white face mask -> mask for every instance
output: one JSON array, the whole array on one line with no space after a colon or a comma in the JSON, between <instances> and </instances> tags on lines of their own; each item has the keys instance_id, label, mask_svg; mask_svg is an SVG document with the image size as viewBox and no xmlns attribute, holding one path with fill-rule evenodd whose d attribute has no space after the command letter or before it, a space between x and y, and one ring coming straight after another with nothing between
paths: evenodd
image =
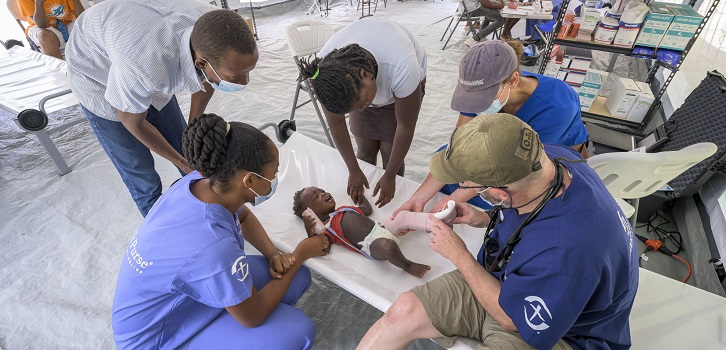
<instances>
[{"instance_id":1,"label":"white face mask","mask_svg":"<svg viewBox=\"0 0 726 350\"><path fill-rule=\"evenodd\" d=\"M257 206L261 204L270 198L271 198L274 193L275 193L278 182L278 178L276 173L274 180L270 180L260 175L253 172L253 173L261 178L266 180L270 182L271 184L271 188L270 192L266 195L262 196L258 194L251 188L248 188L256 195L255 199L254 206Z\"/></svg>"},{"instance_id":2,"label":"white face mask","mask_svg":"<svg viewBox=\"0 0 726 350\"><path fill-rule=\"evenodd\" d=\"M483 190L477 192L477 194L484 202L492 207L499 206L507 207L503 205L505 200L501 199L497 204L492 203L492 199L494 199L487 193L486 193L490 187L488 187Z\"/></svg>"},{"instance_id":3,"label":"white face mask","mask_svg":"<svg viewBox=\"0 0 726 350\"><path fill-rule=\"evenodd\" d=\"M492 103L489 108L482 112L478 113L478 115L499 113L498 112L505 106L508 101L511 92L511 88L508 88L507 97L504 102L499 102L500 95L498 95ZM505 87L509 87L508 83ZM504 91L503 89L502 94Z\"/></svg>"},{"instance_id":4,"label":"white face mask","mask_svg":"<svg viewBox=\"0 0 726 350\"><path fill-rule=\"evenodd\" d=\"M244 90L246 87L246 85L243 85L226 81L221 79L221 78L211 64L207 60L207 62L214 73L220 81L219 84L211 82L202 69L202 73L207 81L214 89L225 92L235 92Z\"/></svg>"}]
</instances>

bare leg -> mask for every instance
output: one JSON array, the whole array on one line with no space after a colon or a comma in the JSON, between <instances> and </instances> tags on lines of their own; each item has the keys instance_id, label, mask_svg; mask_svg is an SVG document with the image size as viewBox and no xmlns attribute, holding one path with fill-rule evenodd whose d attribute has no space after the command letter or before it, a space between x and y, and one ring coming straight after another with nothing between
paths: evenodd
<instances>
[{"instance_id":1,"label":"bare leg","mask_svg":"<svg viewBox=\"0 0 726 350\"><path fill-rule=\"evenodd\" d=\"M377 165L377 159L378 153L380 149L380 142L376 140L372 140L365 138L361 138L356 136L355 139L357 146L357 158L366 162L373 165Z\"/></svg>"},{"instance_id":2,"label":"bare leg","mask_svg":"<svg viewBox=\"0 0 726 350\"><path fill-rule=\"evenodd\" d=\"M63 58L60 48L60 42L58 38L54 33L47 29L43 29L38 36L40 42L38 43L41 49L42 53L47 55L61 59Z\"/></svg>"},{"instance_id":3,"label":"bare leg","mask_svg":"<svg viewBox=\"0 0 726 350\"><path fill-rule=\"evenodd\" d=\"M425 265L412 262L404 257L397 243L390 239L384 238L379 238L372 242L370 246L371 256L377 260L387 260L392 264L402 269L413 276L421 278L430 270L430 266Z\"/></svg>"},{"instance_id":4,"label":"bare leg","mask_svg":"<svg viewBox=\"0 0 726 350\"><path fill-rule=\"evenodd\" d=\"M512 28L518 23L519 19L520 18L508 18L504 20L504 24L501 37L503 39L510 39L512 38L511 33Z\"/></svg>"},{"instance_id":5,"label":"bare leg","mask_svg":"<svg viewBox=\"0 0 726 350\"><path fill-rule=\"evenodd\" d=\"M381 141L380 144L380 149L382 158L383 166L384 169L387 169L388 161L389 161L392 150L393 144L391 143ZM396 175L403 176L404 176L405 168L405 161L398 170Z\"/></svg>"},{"instance_id":6,"label":"bare leg","mask_svg":"<svg viewBox=\"0 0 726 350\"><path fill-rule=\"evenodd\" d=\"M387 310L383 317L376 322L368 331L358 345L357 349L406 349L413 340L423 338L438 338L443 336L440 333L433 325L425 310L423 305L416 295L411 292L406 292L399 296L392 306Z\"/></svg>"}]
</instances>

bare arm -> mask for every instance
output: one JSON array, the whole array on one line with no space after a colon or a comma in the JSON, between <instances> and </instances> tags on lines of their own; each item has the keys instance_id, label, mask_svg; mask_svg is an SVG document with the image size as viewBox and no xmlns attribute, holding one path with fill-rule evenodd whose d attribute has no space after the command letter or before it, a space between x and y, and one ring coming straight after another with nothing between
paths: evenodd
<instances>
[{"instance_id":1,"label":"bare arm","mask_svg":"<svg viewBox=\"0 0 726 350\"><path fill-rule=\"evenodd\" d=\"M501 286L500 282L483 268L467 250L466 254L461 254L452 261L464 277L476 298L486 311L488 316L492 316L501 326L510 331L516 332L517 328L511 319L501 307L498 301L501 290Z\"/></svg>"},{"instance_id":2,"label":"bare arm","mask_svg":"<svg viewBox=\"0 0 726 350\"><path fill-rule=\"evenodd\" d=\"M510 331L518 331L511 319L501 307L498 301L501 290L501 283L480 265L467 249L463 241L452 229L431 214L429 218L433 223L430 234L431 240L430 247L438 253L453 263L462 274L476 298L486 311L488 316L492 316L501 326ZM478 213L470 205L457 203L457 220L466 219L466 221L475 221L484 212ZM477 227L484 222L477 222Z\"/></svg>"},{"instance_id":3,"label":"bare arm","mask_svg":"<svg viewBox=\"0 0 726 350\"><path fill-rule=\"evenodd\" d=\"M243 326L252 328L258 326L265 321L279 304L290 285L295 275L302 265L304 261L315 256L324 255L323 251L326 247L325 239L325 235L317 235L305 239L298 245L293 253L296 262L290 267L290 270L279 278L269 281L259 292L254 286L250 297L241 303L233 306L224 308Z\"/></svg>"},{"instance_id":4,"label":"bare arm","mask_svg":"<svg viewBox=\"0 0 726 350\"><path fill-rule=\"evenodd\" d=\"M356 205L360 204L361 200L364 196L364 189L369 187L367 179L358 164L347 127L344 115L330 113L323 105L323 110L334 142L349 171L349 176L347 189L347 193L353 200Z\"/></svg>"},{"instance_id":5,"label":"bare arm","mask_svg":"<svg viewBox=\"0 0 726 350\"><path fill-rule=\"evenodd\" d=\"M35 9L33 17L32 15L32 20L38 28L48 28L48 23L47 16L45 10L44 3L45 5L45 0L35 0Z\"/></svg>"},{"instance_id":6,"label":"bare arm","mask_svg":"<svg viewBox=\"0 0 726 350\"><path fill-rule=\"evenodd\" d=\"M199 115L203 114L206 108L214 93L214 90L208 82L203 82L204 90L197 91L197 92L191 95L191 102L189 118L189 122L190 122Z\"/></svg>"},{"instance_id":7,"label":"bare arm","mask_svg":"<svg viewBox=\"0 0 726 350\"><path fill-rule=\"evenodd\" d=\"M152 151L157 154L170 161L186 173L193 171L184 157L175 150L164 138L159 131L146 120L147 112L136 114L118 111L119 118L124 127L141 142Z\"/></svg>"},{"instance_id":8,"label":"bare arm","mask_svg":"<svg viewBox=\"0 0 726 350\"><path fill-rule=\"evenodd\" d=\"M489 0L481 0L482 7L483 7L491 9L500 9L504 8L505 4L503 2L501 3Z\"/></svg>"},{"instance_id":9,"label":"bare arm","mask_svg":"<svg viewBox=\"0 0 726 350\"><path fill-rule=\"evenodd\" d=\"M370 203L366 197L362 197L361 202L358 206L366 217L372 215L372 207Z\"/></svg>"},{"instance_id":10,"label":"bare arm","mask_svg":"<svg viewBox=\"0 0 726 350\"><path fill-rule=\"evenodd\" d=\"M83 5L80 0L73 0L74 12L75 17L78 18L82 13L85 10Z\"/></svg>"},{"instance_id":11,"label":"bare arm","mask_svg":"<svg viewBox=\"0 0 726 350\"><path fill-rule=\"evenodd\" d=\"M263 254L268 261L278 254L279 256L279 252L272 242L265 230L255 215L245 206L244 206L239 216L239 219L242 231L243 238Z\"/></svg>"}]
</instances>

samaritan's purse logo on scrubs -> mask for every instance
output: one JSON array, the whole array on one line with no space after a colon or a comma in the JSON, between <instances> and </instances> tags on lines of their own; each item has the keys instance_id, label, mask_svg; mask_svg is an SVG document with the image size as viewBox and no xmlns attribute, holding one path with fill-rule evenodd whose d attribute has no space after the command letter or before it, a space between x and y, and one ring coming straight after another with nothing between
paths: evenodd
<instances>
[{"instance_id":1,"label":"samaritan's purse logo on scrubs","mask_svg":"<svg viewBox=\"0 0 726 350\"><path fill-rule=\"evenodd\" d=\"M242 255L236 260L232 266L231 271L231 275L239 274L240 278L236 278L240 281L244 281L247 277L249 273L249 267L246 261L246 256Z\"/></svg>"},{"instance_id":2,"label":"samaritan's purse logo on scrubs","mask_svg":"<svg viewBox=\"0 0 726 350\"><path fill-rule=\"evenodd\" d=\"M546 322L546 319L552 321L552 316L543 299L537 296L529 296L524 299L530 304L524 306L525 319L528 325L535 331L540 331L549 328L549 326Z\"/></svg>"},{"instance_id":3,"label":"samaritan's purse logo on scrubs","mask_svg":"<svg viewBox=\"0 0 726 350\"><path fill-rule=\"evenodd\" d=\"M153 264L153 262L145 260L144 259L137 249L138 241L137 237L135 235L127 249L127 261L130 267L134 269L137 273L142 274L145 269Z\"/></svg>"}]
</instances>

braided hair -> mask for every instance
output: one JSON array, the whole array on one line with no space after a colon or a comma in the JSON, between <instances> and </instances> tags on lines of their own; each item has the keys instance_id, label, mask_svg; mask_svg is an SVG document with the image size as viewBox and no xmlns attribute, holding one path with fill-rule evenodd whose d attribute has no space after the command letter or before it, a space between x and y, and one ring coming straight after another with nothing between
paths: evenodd
<instances>
[{"instance_id":1,"label":"braided hair","mask_svg":"<svg viewBox=\"0 0 726 350\"><path fill-rule=\"evenodd\" d=\"M193 168L209 178L212 185L219 182L224 190L237 170L243 170L261 174L264 167L273 160L272 142L266 135L256 128L246 123L236 122L229 123L229 131L227 131L227 122L221 117L215 114L202 114L191 121L182 138L182 148L185 158Z\"/></svg>"},{"instance_id":2,"label":"braided hair","mask_svg":"<svg viewBox=\"0 0 726 350\"><path fill-rule=\"evenodd\" d=\"M376 76L376 70L373 63L366 55L366 51L357 44L352 44L342 48L334 50L323 58L305 59L300 59L298 66L300 73L298 81L303 81L307 79L311 79L312 86L321 104L332 113L341 114L348 113L359 96L362 85L362 79L359 74L360 69Z\"/></svg>"}]
</instances>

